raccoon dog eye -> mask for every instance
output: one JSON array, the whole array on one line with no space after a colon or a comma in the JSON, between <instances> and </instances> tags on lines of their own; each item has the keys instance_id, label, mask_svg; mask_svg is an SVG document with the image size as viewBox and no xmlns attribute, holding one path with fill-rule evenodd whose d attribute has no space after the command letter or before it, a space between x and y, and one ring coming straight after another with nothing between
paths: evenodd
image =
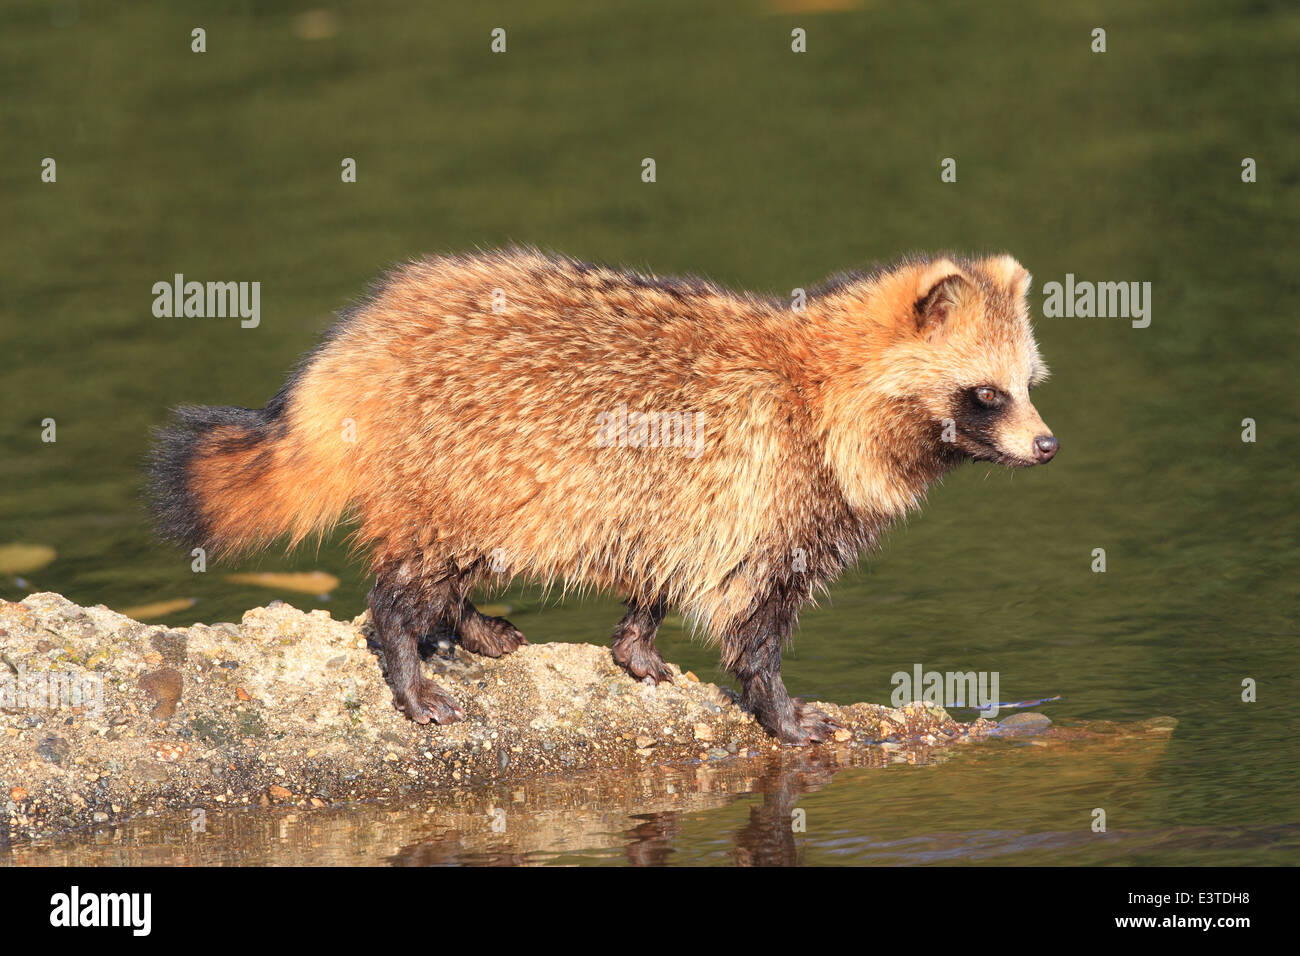
<instances>
[{"instance_id":1,"label":"raccoon dog eye","mask_svg":"<svg viewBox=\"0 0 1300 956\"><path fill-rule=\"evenodd\" d=\"M976 400L980 405L990 408L995 407L1001 402L997 390L991 387L985 386L976 388L973 393Z\"/></svg>"}]
</instances>

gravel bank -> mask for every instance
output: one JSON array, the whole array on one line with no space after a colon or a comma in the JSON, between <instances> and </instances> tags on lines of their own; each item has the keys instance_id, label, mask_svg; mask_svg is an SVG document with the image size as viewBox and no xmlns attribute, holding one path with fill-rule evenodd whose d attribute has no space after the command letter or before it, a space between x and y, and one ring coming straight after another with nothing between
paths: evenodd
<instances>
[{"instance_id":1,"label":"gravel bank","mask_svg":"<svg viewBox=\"0 0 1300 956\"><path fill-rule=\"evenodd\" d=\"M56 594L41 592L15 604L0 600L0 842L17 843L84 826L158 812L252 804L315 807L488 785L544 774L566 775L591 770L638 772L654 766L683 766L767 757L781 749L725 691L669 664L674 682L653 687L638 683L614 664L608 648L582 644L533 644L495 661L455 648L449 657L431 656L425 667L466 709L466 721L445 727L413 725L394 709L365 614L351 622L334 620L323 609L307 613L278 602L246 612L241 623L171 628L143 624L101 606L85 609ZM957 723L937 706L916 704L897 710L866 703L843 706L818 702L845 727L823 748L909 760L934 748L988 734L994 722ZM43 699L54 689L55 707Z\"/></svg>"}]
</instances>

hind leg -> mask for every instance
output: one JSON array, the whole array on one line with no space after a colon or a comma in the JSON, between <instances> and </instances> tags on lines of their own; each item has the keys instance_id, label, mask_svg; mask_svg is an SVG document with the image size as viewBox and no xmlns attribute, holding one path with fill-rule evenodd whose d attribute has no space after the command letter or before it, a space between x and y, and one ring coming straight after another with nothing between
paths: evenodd
<instances>
[{"instance_id":1,"label":"hind leg","mask_svg":"<svg viewBox=\"0 0 1300 956\"><path fill-rule=\"evenodd\" d=\"M449 579L450 596L443 622L453 630L464 648L469 651L495 658L511 652L528 643L523 634L505 618L483 615L467 597L477 578L481 575L483 562L479 561L464 570L456 571Z\"/></svg>"},{"instance_id":2,"label":"hind leg","mask_svg":"<svg viewBox=\"0 0 1300 956\"><path fill-rule=\"evenodd\" d=\"M440 617L446 613L448 592L445 586L421 580L416 574L414 562L378 569L376 583L368 595L373 626L382 648L396 706L415 722L444 724L463 719L464 712L447 692L422 674L418 649L419 637L432 630Z\"/></svg>"},{"instance_id":3,"label":"hind leg","mask_svg":"<svg viewBox=\"0 0 1300 956\"><path fill-rule=\"evenodd\" d=\"M671 678L661 654L654 645L657 631L666 612L663 602L658 601L645 606L633 600L628 600L628 612L614 630L612 651L615 661L637 679L654 683L671 682Z\"/></svg>"}]
</instances>

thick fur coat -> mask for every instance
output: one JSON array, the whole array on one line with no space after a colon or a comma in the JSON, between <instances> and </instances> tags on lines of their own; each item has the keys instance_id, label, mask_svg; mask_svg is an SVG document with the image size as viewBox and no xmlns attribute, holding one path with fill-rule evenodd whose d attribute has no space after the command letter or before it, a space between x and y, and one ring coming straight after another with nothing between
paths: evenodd
<instances>
[{"instance_id":1,"label":"thick fur coat","mask_svg":"<svg viewBox=\"0 0 1300 956\"><path fill-rule=\"evenodd\" d=\"M928 485L963 460L982 459L1019 467L1051 459L1057 444L1029 401L1028 389L1046 374L1030 329L1026 300L1029 275L1013 258L915 258L873 273L840 276L810 293L801 311L782 300L729 291L704 281L657 278L522 250L428 259L395 270L338 323L264 410L183 407L160 437L151 464L151 488L163 532L187 544L229 554L260 548L285 535L294 543L351 519L377 580L369 599L398 705L419 722L455 720L461 706L421 673L415 642L440 626L452 630L470 650L499 655L525 641L507 621L480 615L469 600L470 588L520 575L539 582L613 591L630 605L614 636L614 655L636 678L668 679L653 636L667 608L675 607L721 647L723 662L741 681L744 702L773 733L792 743L823 739L832 728L820 712L789 697L780 679L780 656L801 606L922 497Z\"/></svg>"}]
</instances>

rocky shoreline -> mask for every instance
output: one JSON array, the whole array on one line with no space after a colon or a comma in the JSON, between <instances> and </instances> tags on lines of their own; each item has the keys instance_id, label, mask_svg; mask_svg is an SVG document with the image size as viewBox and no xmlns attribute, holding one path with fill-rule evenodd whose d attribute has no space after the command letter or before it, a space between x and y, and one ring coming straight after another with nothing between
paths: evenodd
<instances>
[{"instance_id":1,"label":"rocky shoreline","mask_svg":"<svg viewBox=\"0 0 1300 956\"><path fill-rule=\"evenodd\" d=\"M15 603L0 601L0 844L15 844L146 814L261 804L322 808L358 801L447 793L544 775L570 776L590 771L632 773L658 766L717 765L772 755L783 750L725 690L669 665L674 681L654 687L638 683L617 666L606 647L561 643L530 645L495 661L456 648L425 661L430 674L462 703L467 720L444 727L414 725L394 709L365 614L351 622L333 620L326 610L303 612L280 602L246 612L241 622L173 628L140 623L101 606L85 608L50 592ZM917 703L898 709L865 703L842 706L818 702L844 729L820 748L851 764L924 759L932 749L987 735L998 725L985 719L960 724L936 706Z\"/></svg>"}]
</instances>

